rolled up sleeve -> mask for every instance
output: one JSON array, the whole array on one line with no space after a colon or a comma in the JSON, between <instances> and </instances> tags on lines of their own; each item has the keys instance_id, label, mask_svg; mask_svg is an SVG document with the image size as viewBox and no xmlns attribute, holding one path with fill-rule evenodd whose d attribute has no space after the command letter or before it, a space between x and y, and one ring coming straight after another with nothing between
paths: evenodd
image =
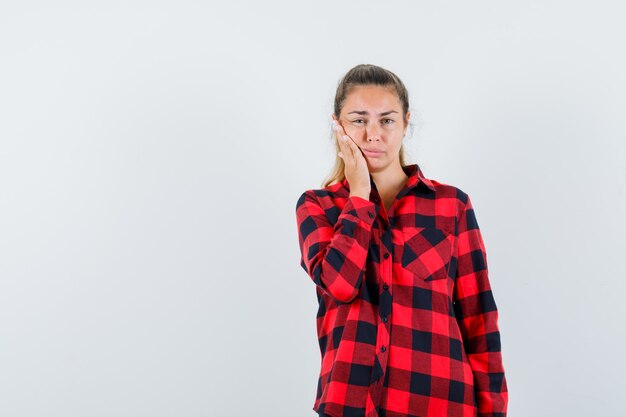
<instances>
[{"instance_id":1,"label":"rolled up sleeve","mask_svg":"<svg viewBox=\"0 0 626 417\"><path fill-rule=\"evenodd\" d=\"M335 222L331 223L329 216L336 207L325 208L320 205L312 189L303 193L297 201L296 214L299 242L301 253L300 264L315 284L337 301L345 303L351 302L358 294L364 277L372 226L375 219L375 203L357 196L348 197Z\"/></svg>"}]
</instances>

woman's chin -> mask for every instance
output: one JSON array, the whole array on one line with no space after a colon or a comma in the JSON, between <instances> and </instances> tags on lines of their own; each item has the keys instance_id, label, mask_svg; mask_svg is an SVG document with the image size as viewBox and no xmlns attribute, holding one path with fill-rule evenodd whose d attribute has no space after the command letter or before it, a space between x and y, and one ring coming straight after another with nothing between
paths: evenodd
<instances>
[{"instance_id":1,"label":"woman's chin","mask_svg":"<svg viewBox=\"0 0 626 417\"><path fill-rule=\"evenodd\" d=\"M370 157L366 156L365 158L369 166L370 165L375 166L379 166L384 165L385 160L380 157Z\"/></svg>"}]
</instances>

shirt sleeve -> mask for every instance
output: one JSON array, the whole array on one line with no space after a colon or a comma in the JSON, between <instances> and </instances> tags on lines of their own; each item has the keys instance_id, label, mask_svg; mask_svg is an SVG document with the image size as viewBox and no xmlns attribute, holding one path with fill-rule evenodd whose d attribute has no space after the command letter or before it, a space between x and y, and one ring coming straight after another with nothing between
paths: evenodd
<instances>
[{"instance_id":1,"label":"shirt sleeve","mask_svg":"<svg viewBox=\"0 0 626 417\"><path fill-rule=\"evenodd\" d=\"M347 303L352 301L357 295L364 278L366 261L370 242L372 226L375 218L375 203L357 196L350 196L341 211L337 213L331 208L326 211L319 203L313 190L303 192L297 203L296 214L300 249L301 253L300 264L316 285L339 302ZM333 223L328 219L334 216L338 219Z\"/></svg>"},{"instance_id":2,"label":"shirt sleeve","mask_svg":"<svg viewBox=\"0 0 626 417\"><path fill-rule=\"evenodd\" d=\"M474 375L474 386L478 410L478 417L506 417L508 401L508 393L501 352L501 342L498 321L498 312L488 277L487 258L484 244L471 201L467 195L466 202L458 223L458 240L457 269L454 292L454 303L455 315L462 335L467 356Z\"/></svg>"}]
</instances>

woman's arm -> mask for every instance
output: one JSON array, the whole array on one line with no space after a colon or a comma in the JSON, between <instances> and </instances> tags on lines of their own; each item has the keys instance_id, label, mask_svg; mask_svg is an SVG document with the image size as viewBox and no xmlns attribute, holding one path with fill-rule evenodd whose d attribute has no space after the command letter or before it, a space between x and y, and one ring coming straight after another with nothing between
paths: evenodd
<instances>
[{"instance_id":1,"label":"woman's arm","mask_svg":"<svg viewBox=\"0 0 626 417\"><path fill-rule=\"evenodd\" d=\"M465 349L474 375L475 390L479 417L505 417L507 412L508 393L502 360L497 308L488 277L486 250L469 196L465 194L466 202L460 217L457 230L458 234L457 271L455 282L454 297L455 313L464 342Z\"/></svg>"},{"instance_id":2,"label":"woman's arm","mask_svg":"<svg viewBox=\"0 0 626 417\"><path fill-rule=\"evenodd\" d=\"M370 240L372 225L376 216L374 203L358 196L350 196L347 200L334 225L330 223L325 211L316 198L314 191L309 190L304 192L298 200L296 207L296 213L301 259L300 265L309 275L315 284L339 302L347 303L352 301L357 295L363 279Z\"/></svg>"}]
</instances>

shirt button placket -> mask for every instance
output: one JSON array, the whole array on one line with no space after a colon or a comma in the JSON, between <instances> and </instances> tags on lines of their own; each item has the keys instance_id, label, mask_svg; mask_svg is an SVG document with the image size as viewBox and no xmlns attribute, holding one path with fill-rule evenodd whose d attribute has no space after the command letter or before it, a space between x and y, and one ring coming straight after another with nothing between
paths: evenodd
<instances>
[{"instance_id":1,"label":"shirt button placket","mask_svg":"<svg viewBox=\"0 0 626 417\"><path fill-rule=\"evenodd\" d=\"M392 298L390 288L390 284L392 280L393 264L391 257L390 248L392 248L392 235L388 223L381 228L381 247L384 252L382 255L382 261L385 265L381 269L381 274L380 279L382 283L382 287L379 299L379 314L381 322L379 326L379 335L378 339L379 353L379 360L383 370L383 373L387 372L388 354L388 349L390 341L390 318L392 311ZM381 379L384 380L384 373Z\"/></svg>"}]
</instances>

